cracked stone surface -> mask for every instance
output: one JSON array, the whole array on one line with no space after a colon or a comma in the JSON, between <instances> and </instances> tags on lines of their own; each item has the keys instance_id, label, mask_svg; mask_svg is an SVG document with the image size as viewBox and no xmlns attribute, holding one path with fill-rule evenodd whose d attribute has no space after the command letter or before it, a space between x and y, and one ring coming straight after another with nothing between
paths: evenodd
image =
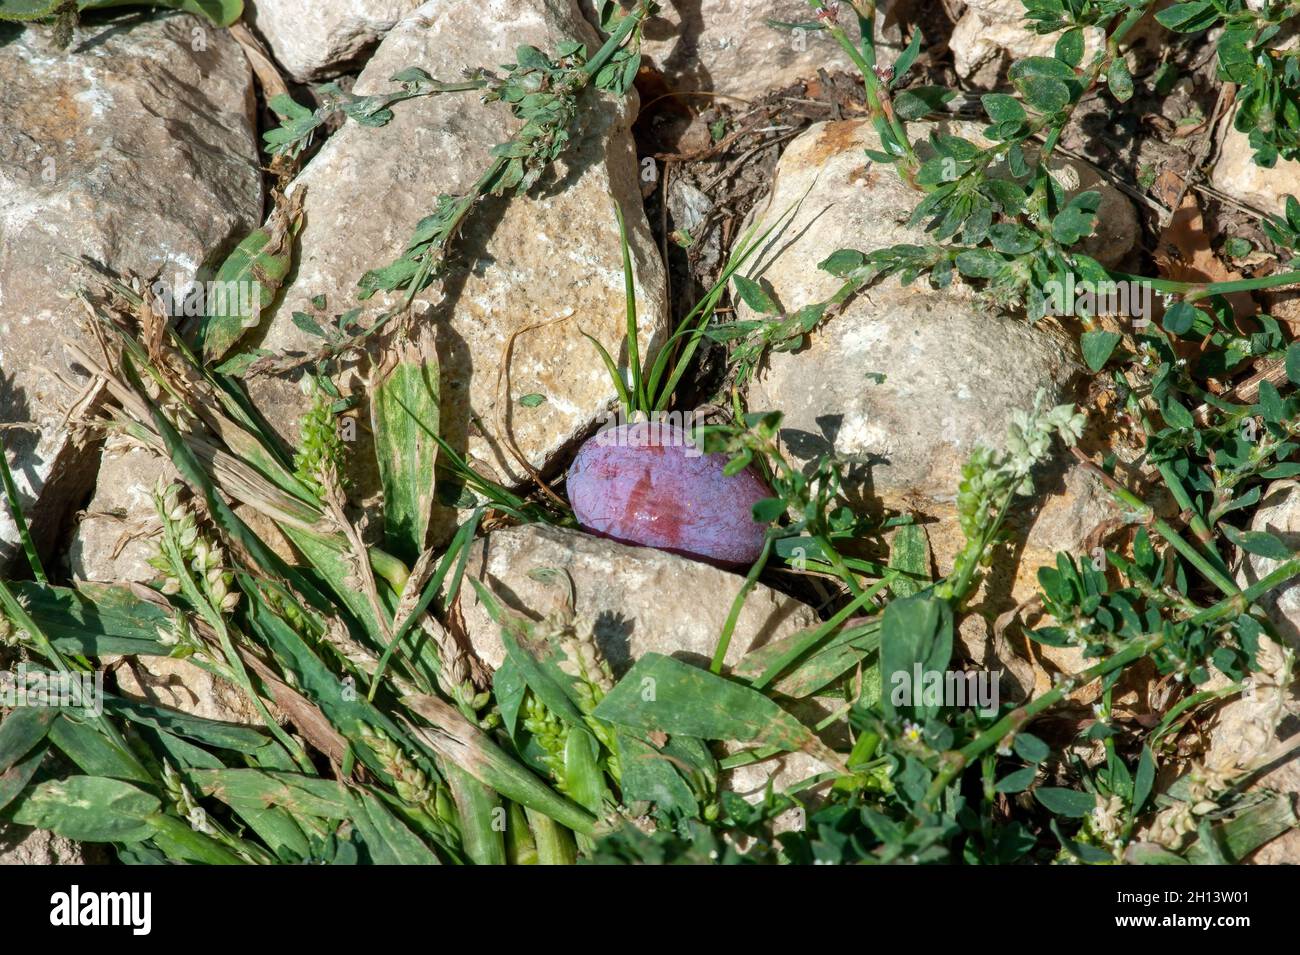
<instances>
[{"instance_id":1,"label":"cracked stone surface","mask_svg":"<svg viewBox=\"0 0 1300 955\"><path fill-rule=\"evenodd\" d=\"M641 206L635 151L630 131L633 106L591 92L584 95L584 121L555 178L526 197L483 201L469 218L456 251L463 268L417 300L418 321L435 325L441 369L442 427L448 442L509 484L528 476L508 447L507 433L530 465L544 470L580 435L594 426L617 396L612 382L583 330L597 338L618 360L625 328L623 280L614 202L625 211L633 260L643 356L666 334L665 276ZM431 212L440 193L464 193L487 165L492 146L509 138L518 123L501 104L484 104L472 94L452 94L403 103L388 126L376 129L350 123L334 134L295 182L307 192L297 274L260 344L274 350L306 350L318 343L291 322L293 311L310 311L311 298L324 293L333 315L353 307L356 282L364 272L398 256L418 221ZM508 63L521 42L549 49L570 36L595 42L594 33L569 0L492 1L485 4L427 3L390 32L355 84L358 94L389 88L388 77L407 66L421 66L435 76L458 75L466 63ZM292 445L305 400L295 382L259 379L250 384L253 398ZM377 296L363 304L370 318L401 300ZM546 400L532 408L518 402L527 394L542 394ZM508 377L499 375L513 336Z\"/></svg>"},{"instance_id":2,"label":"cracked stone surface","mask_svg":"<svg viewBox=\"0 0 1300 955\"><path fill-rule=\"evenodd\" d=\"M83 310L67 293L83 280L68 257L85 256L112 268L171 283L188 282L203 266L212 266L261 220L262 188L254 120L252 74L240 48L225 30L206 29L200 50L192 33L203 21L178 13L99 33L64 52L49 46L48 31L31 27L0 47L0 424L23 502L38 541L52 540L55 521L93 480L93 461L65 424L65 415L86 383L67 358L61 339L78 336ZM12 553L17 534L6 509L0 508L0 560Z\"/></svg>"}]
</instances>

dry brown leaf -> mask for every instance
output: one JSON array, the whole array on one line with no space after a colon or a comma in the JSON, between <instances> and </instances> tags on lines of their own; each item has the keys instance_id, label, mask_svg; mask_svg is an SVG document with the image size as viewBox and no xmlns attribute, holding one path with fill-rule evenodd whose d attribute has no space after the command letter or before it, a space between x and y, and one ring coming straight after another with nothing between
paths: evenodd
<instances>
[{"instance_id":1,"label":"dry brown leaf","mask_svg":"<svg viewBox=\"0 0 1300 955\"><path fill-rule=\"evenodd\" d=\"M1238 280L1243 277L1240 273L1227 267L1213 252L1196 196L1185 188L1185 180L1167 169L1158 176L1151 190L1166 207L1176 208L1162 233L1154 256L1161 277L1187 282L1220 282ZM1256 304L1248 292L1229 294L1228 299L1238 319L1255 315Z\"/></svg>"}]
</instances>

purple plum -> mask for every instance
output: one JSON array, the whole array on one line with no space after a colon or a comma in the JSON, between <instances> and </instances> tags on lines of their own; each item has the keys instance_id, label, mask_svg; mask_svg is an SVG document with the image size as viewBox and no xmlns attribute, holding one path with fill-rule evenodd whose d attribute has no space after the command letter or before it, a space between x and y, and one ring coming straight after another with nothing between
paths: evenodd
<instances>
[{"instance_id":1,"label":"purple plum","mask_svg":"<svg viewBox=\"0 0 1300 955\"><path fill-rule=\"evenodd\" d=\"M568 495L579 524L587 531L629 544L653 547L710 562L732 565L750 565L760 556L766 527L754 520L750 509L758 501L773 494L756 472L748 468L733 476L725 476L726 455L703 453L678 426L656 423L630 423L602 430L581 447L568 473Z\"/></svg>"}]
</instances>

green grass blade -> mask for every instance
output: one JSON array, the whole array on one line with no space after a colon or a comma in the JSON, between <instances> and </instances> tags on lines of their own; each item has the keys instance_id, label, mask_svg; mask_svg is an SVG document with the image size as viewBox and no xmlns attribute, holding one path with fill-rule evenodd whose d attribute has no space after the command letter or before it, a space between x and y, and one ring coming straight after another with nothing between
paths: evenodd
<instances>
[{"instance_id":1,"label":"green grass blade","mask_svg":"<svg viewBox=\"0 0 1300 955\"><path fill-rule=\"evenodd\" d=\"M619 204L615 200L614 207L618 225L624 278L626 321L626 343L631 380L631 396L635 406L633 410L647 412L651 410L648 404L642 378L642 370L640 361L635 282L624 216Z\"/></svg>"},{"instance_id":2,"label":"green grass blade","mask_svg":"<svg viewBox=\"0 0 1300 955\"><path fill-rule=\"evenodd\" d=\"M466 854L476 865L503 865L507 862L503 827L498 824L505 810L495 792L454 764L444 763L445 774L459 813L462 837Z\"/></svg>"},{"instance_id":3,"label":"green grass blade","mask_svg":"<svg viewBox=\"0 0 1300 955\"><path fill-rule=\"evenodd\" d=\"M16 527L29 564L36 580L41 583L45 583L47 579L39 555L25 519L17 488L8 463L5 443L0 435L0 478L11 517Z\"/></svg>"},{"instance_id":4,"label":"green grass blade","mask_svg":"<svg viewBox=\"0 0 1300 955\"><path fill-rule=\"evenodd\" d=\"M581 332L596 348L606 368L607 372L614 383L620 403L629 416L634 412L633 399L630 395L616 364L608 352L600 342L588 333Z\"/></svg>"},{"instance_id":5,"label":"green grass blade","mask_svg":"<svg viewBox=\"0 0 1300 955\"><path fill-rule=\"evenodd\" d=\"M476 510L458 530L447 551L440 560L437 568L423 589L420 599L405 619L399 622L391 640L385 648L374 673L371 677L368 699L372 701L394 653L405 636L427 611L439 592L454 561L458 563L458 571L462 569L481 515L481 510ZM448 603L455 597L453 593L448 596Z\"/></svg>"},{"instance_id":6,"label":"green grass blade","mask_svg":"<svg viewBox=\"0 0 1300 955\"><path fill-rule=\"evenodd\" d=\"M554 790L528 769L501 749L484 733L454 708L433 696L405 697L403 703L431 724L431 729L410 725L410 730L444 760L461 767L472 776L505 797L544 814L581 834L593 835L597 821L595 817Z\"/></svg>"}]
</instances>

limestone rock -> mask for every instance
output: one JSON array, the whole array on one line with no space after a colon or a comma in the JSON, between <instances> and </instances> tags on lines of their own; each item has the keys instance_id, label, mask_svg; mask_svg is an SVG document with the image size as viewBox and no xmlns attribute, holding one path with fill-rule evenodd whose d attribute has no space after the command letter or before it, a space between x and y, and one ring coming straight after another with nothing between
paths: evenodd
<instances>
[{"instance_id":1,"label":"limestone rock","mask_svg":"<svg viewBox=\"0 0 1300 955\"><path fill-rule=\"evenodd\" d=\"M119 584L152 582L159 574L147 561L156 552L161 526L155 511L153 493L160 479L169 484L180 479L171 463L124 437L112 436L105 442L93 495L73 531L69 547L69 569L74 579ZM278 555L291 562L297 561L291 546L274 522L246 504L235 504L234 511Z\"/></svg>"},{"instance_id":2,"label":"limestone rock","mask_svg":"<svg viewBox=\"0 0 1300 955\"><path fill-rule=\"evenodd\" d=\"M1271 483L1252 517L1251 530L1270 533L1278 537L1293 549L1300 548L1300 482L1284 480ZM1268 592L1258 602L1268 615L1279 635L1292 649L1300 651L1300 582L1293 580ZM1254 584L1278 568L1281 562L1257 555L1244 554L1239 573L1241 587Z\"/></svg>"},{"instance_id":3,"label":"limestone rock","mask_svg":"<svg viewBox=\"0 0 1300 955\"><path fill-rule=\"evenodd\" d=\"M857 458L869 472L862 477L873 495L896 502L953 500L961 466L977 443L1000 447L1012 410L1031 407L1040 388L1051 402L1067 400L1078 369L1072 342L1042 322L1037 327L990 309L960 283L936 293L920 282L902 288L892 278L866 290L813 334L808 347L796 353L775 353L750 390L750 407L785 412L785 442L794 458L806 461L830 450ZM773 193L753 218L770 222L802 199L801 207L753 273L770 282L783 308L790 310L830 297L841 281L814 267L840 247L867 251L899 243L924 241L920 230L906 225L918 197L891 169L876 167L863 158L863 148L878 148L874 131L865 121L815 125L793 142L781 160ZM949 130L970 135L969 127L954 124Z\"/></svg>"},{"instance_id":4,"label":"limestone rock","mask_svg":"<svg viewBox=\"0 0 1300 955\"><path fill-rule=\"evenodd\" d=\"M74 865L87 864L98 860L86 858L86 847L46 830L41 830L10 824L0 824L0 865Z\"/></svg>"},{"instance_id":5,"label":"limestone rock","mask_svg":"<svg viewBox=\"0 0 1300 955\"><path fill-rule=\"evenodd\" d=\"M160 477L170 482L175 474L171 464L150 452L115 436L106 443L94 496L73 533L69 551L71 570L75 579L120 585L152 582L161 575L146 561L156 552L161 526L153 507L152 492ZM120 694L215 720L261 725L261 718L240 688L206 671L190 660L148 656L108 660ZM273 526L254 525L254 530L284 556L288 554L287 545ZM246 522L257 516L244 507L237 511Z\"/></svg>"},{"instance_id":6,"label":"limestone rock","mask_svg":"<svg viewBox=\"0 0 1300 955\"><path fill-rule=\"evenodd\" d=\"M252 703L239 687L213 674L187 659L151 656L140 656L120 659L112 671L120 694L127 698L173 709L211 720L257 726L263 725L263 720Z\"/></svg>"},{"instance_id":7,"label":"limestone rock","mask_svg":"<svg viewBox=\"0 0 1300 955\"><path fill-rule=\"evenodd\" d=\"M201 267L212 265L261 219L262 194L249 67L239 46L225 31L208 29L198 50L192 32L204 22L189 15L169 15L106 30L93 41L64 52L49 46L48 31L31 27L0 47L0 256L0 425L19 425L2 433L36 539L45 541L67 505L88 490L91 475L84 448L75 442L63 418L87 381L76 374L60 340L77 334L83 310L65 293L83 280L65 256L82 256L168 284L190 281ZM7 512L0 507L0 557L10 554L17 535Z\"/></svg>"},{"instance_id":8,"label":"limestone rock","mask_svg":"<svg viewBox=\"0 0 1300 955\"><path fill-rule=\"evenodd\" d=\"M953 53L955 70L963 78L991 88L996 83L1000 73L1011 61L1031 56L1052 56L1059 33L1044 35L1035 34L1027 25L1024 5L1018 0L966 0L965 10L954 26L949 45ZM1104 34L1097 28L1089 28L1085 33L1085 64L1104 44Z\"/></svg>"},{"instance_id":9,"label":"limestone rock","mask_svg":"<svg viewBox=\"0 0 1300 955\"><path fill-rule=\"evenodd\" d=\"M614 200L628 219L644 354L666 333L665 275L641 207L629 105L590 91L584 95L582 118L554 182L538 185L530 196L482 202L468 219L455 253L466 267L420 298L433 303L418 320L436 324L442 375L442 436L512 483L528 477L506 447L503 432L510 431L523 457L540 469L600 417L617 395L596 351L580 332L590 332L618 357L625 327L623 282ZM367 269L385 264L400 253L417 223L434 209L439 193L464 194L488 163L491 146L507 140L518 124L506 108L466 92L398 104L393 121L381 129L348 123L331 138L296 182L307 190L299 269L261 344L276 351L314 348L318 344L290 321L293 311L310 311L310 298L324 293L335 315L353 306L357 281ZM455 77L469 64L494 66L513 61L519 43L551 49L570 37L594 44L594 33L569 0L492 1L480 4L428 2L390 32L356 83L358 94L390 88L389 77L406 66L420 66L437 77ZM292 444L304 400L294 382L259 379L250 388L254 399ZM498 376L507 345L516 331L511 361L498 403ZM377 296L365 304L369 317L401 301ZM524 407L517 399L533 392L546 397L537 407Z\"/></svg>"},{"instance_id":10,"label":"limestone rock","mask_svg":"<svg viewBox=\"0 0 1300 955\"><path fill-rule=\"evenodd\" d=\"M1230 196L1264 213L1278 215L1283 215L1286 195L1295 195L1300 199L1300 161L1279 159L1271 169L1255 165L1248 136L1232 127L1233 114L1224 120L1220 127L1221 144L1219 155L1211 175L1212 184Z\"/></svg>"},{"instance_id":11,"label":"limestone rock","mask_svg":"<svg viewBox=\"0 0 1300 955\"><path fill-rule=\"evenodd\" d=\"M918 291L897 296L868 294L823 328L804 352L775 354L750 396L754 408L784 411L783 439L796 458L807 461L831 450L862 462L870 471L869 483L878 496L939 501L954 499L962 465L977 445L1002 446L1012 412L1032 406L1036 393L1043 388L1054 403L1064 397L1073 371L1065 344L1019 321L980 311L973 303L953 300L941 292ZM879 384L867 379L868 372L887 376Z\"/></svg>"},{"instance_id":12,"label":"limestone rock","mask_svg":"<svg viewBox=\"0 0 1300 955\"><path fill-rule=\"evenodd\" d=\"M784 448L793 459L806 462L832 450L860 463L849 471L848 497L857 507L889 507L911 512L926 526L937 574L947 574L964 542L953 506L963 463L977 444L1002 447L1012 411L1031 407L1040 389L1050 403L1074 401L1079 368L1074 342L1050 318L1033 325L990 307L960 282L939 293L919 282L905 288L891 278L868 289L811 334L809 344L798 352L773 354L749 388L749 408L784 412ZM828 298L840 282L814 266L841 247L868 251L894 244L923 242L921 231L906 225L918 198L891 170L866 163L862 149L879 147L868 123L848 122L816 125L792 143L781 160L772 196L754 212L755 219L771 221L802 198L802 207L751 274L770 281L780 305L788 311ZM1017 545L1013 552L1000 551L961 631L966 654L980 666L1003 670L1007 698L1028 696L1048 676L1024 660L1047 657L1059 669L1072 673L1081 661L1038 648L1026 655L1017 635L996 633L993 620L1036 591L1036 571L1063 550L1082 558L1089 533L1116 513L1108 493L1092 475L1061 458L1036 476L1037 496L1019 501L1007 524ZM945 124L946 130L969 137L979 132L964 124ZM1103 199L1127 208L1127 200L1118 194ZM1077 187L1090 187L1084 167Z\"/></svg>"},{"instance_id":13,"label":"limestone rock","mask_svg":"<svg viewBox=\"0 0 1300 955\"><path fill-rule=\"evenodd\" d=\"M540 620L562 605L568 582L546 583L528 576L538 567L565 571L572 578L576 597L575 622L579 634L592 633L617 675L643 654L654 651L707 667L733 600L743 583L741 576L662 551L625 545L575 531L536 524L495 531L474 545L466 571L491 589L504 606ZM745 601L726 658L731 665L748 651L818 623L812 608L760 584L755 586ZM498 629L475 593L467 586L459 599L469 637L480 658L497 668L506 656Z\"/></svg>"},{"instance_id":14,"label":"limestone rock","mask_svg":"<svg viewBox=\"0 0 1300 955\"><path fill-rule=\"evenodd\" d=\"M292 78L301 82L324 78L343 71L376 46L383 36L405 16L419 6L419 0L319 0L308 7L294 0L257 0L246 4L246 18L262 37L280 65Z\"/></svg>"},{"instance_id":15,"label":"limestone rock","mask_svg":"<svg viewBox=\"0 0 1300 955\"><path fill-rule=\"evenodd\" d=\"M710 91L745 98L755 98L803 79L815 78L819 69L855 72L854 65L835 40L824 31L811 28L817 16L805 0L696 0L690 3L670 2L661 4L661 11L647 23L642 52L648 64L662 73L669 87L677 91ZM877 21L877 61L882 67L893 63L902 48L897 38L886 31L880 17ZM855 43L859 35L851 9L841 6L839 20ZM584 12L593 23L598 23L599 0L579 0ZM633 0L619 0L624 10L633 7ZM784 28L778 24L796 25Z\"/></svg>"},{"instance_id":16,"label":"limestone rock","mask_svg":"<svg viewBox=\"0 0 1300 955\"><path fill-rule=\"evenodd\" d=\"M103 452L94 495L76 527L69 548L70 568L74 579L123 584L133 582L147 583L157 578L158 572L147 562L157 551L157 536L162 530L154 509L152 494L160 477L171 480L175 472L170 464L146 449L118 437L109 437Z\"/></svg>"}]
</instances>

